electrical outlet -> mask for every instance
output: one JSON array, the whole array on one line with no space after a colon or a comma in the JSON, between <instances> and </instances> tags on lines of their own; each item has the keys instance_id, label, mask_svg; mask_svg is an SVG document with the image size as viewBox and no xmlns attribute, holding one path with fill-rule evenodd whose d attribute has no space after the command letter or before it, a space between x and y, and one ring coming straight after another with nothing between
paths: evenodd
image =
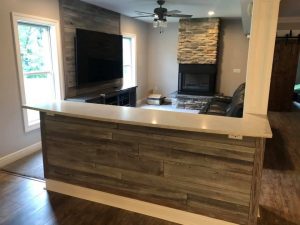
<instances>
[{"instance_id":1,"label":"electrical outlet","mask_svg":"<svg viewBox=\"0 0 300 225\"><path fill-rule=\"evenodd\" d=\"M233 73L239 73L237 74L241 73L241 69L233 69Z\"/></svg>"},{"instance_id":2,"label":"electrical outlet","mask_svg":"<svg viewBox=\"0 0 300 225\"><path fill-rule=\"evenodd\" d=\"M229 140L230 139L243 140L243 136L239 135L228 135Z\"/></svg>"}]
</instances>

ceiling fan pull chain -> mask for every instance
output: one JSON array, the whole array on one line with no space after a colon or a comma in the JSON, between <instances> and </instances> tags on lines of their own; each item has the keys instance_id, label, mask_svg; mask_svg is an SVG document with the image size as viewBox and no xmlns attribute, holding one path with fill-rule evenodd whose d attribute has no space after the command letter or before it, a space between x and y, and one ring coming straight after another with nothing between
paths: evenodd
<instances>
[{"instance_id":1,"label":"ceiling fan pull chain","mask_svg":"<svg viewBox=\"0 0 300 225\"><path fill-rule=\"evenodd\" d=\"M161 26L160 28L160 34L163 34L164 32L164 30Z\"/></svg>"}]
</instances>

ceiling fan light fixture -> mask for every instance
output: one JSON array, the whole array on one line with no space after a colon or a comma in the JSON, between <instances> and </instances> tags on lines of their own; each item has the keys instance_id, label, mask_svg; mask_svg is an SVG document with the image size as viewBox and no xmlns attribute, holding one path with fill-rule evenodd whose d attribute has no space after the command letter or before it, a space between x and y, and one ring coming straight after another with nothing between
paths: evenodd
<instances>
[{"instance_id":1,"label":"ceiling fan light fixture","mask_svg":"<svg viewBox=\"0 0 300 225\"><path fill-rule=\"evenodd\" d=\"M168 25L167 20L168 17L179 18L191 18L192 16L193 15L181 14L181 11L177 10L174 10L168 11L168 9L163 7L163 4L164 6L166 0L156 0L159 6L160 7L155 8L153 12L153 13L138 11L136 11L137 13L142 14L142 15L134 17L132 18L148 17L152 17L153 19L153 28L158 28L160 29L160 33L163 33L164 28L167 28Z\"/></svg>"},{"instance_id":2,"label":"ceiling fan light fixture","mask_svg":"<svg viewBox=\"0 0 300 225\"><path fill-rule=\"evenodd\" d=\"M159 20L161 19L154 19L153 22L153 27L156 28L167 28L167 20L165 19Z\"/></svg>"},{"instance_id":3,"label":"ceiling fan light fixture","mask_svg":"<svg viewBox=\"0 0 300 225\"><path fill-rule=\"evenodd\" d=\"M167 20L165 19L161 20L160 21L159 24L160 22L160 27L165 28L167 28Z\"/></svg>"},{"instance_id":4,"label":"ceiling fan light fixture","mask_svg":"<svg viewBox=\"0 0 300 225\"><path fill-rule=\"evenodd\" d=\"M215 15L215 12L211 10L208 12L209 17L210 16L211 16Z\"/></svg>"},{"instance_id":5,"label":"ceiling fan light fixture","mask_svg":"<svg viewBox=\"0 0 300 225\"><path fill-rule=\"evenodd\" d=\"M158 17L160 16L156 14L155 14L153 22L153 27L156 28L166 28L167 26L167 20L165 15L163 18Z\"/></svg>"}]
</instances>

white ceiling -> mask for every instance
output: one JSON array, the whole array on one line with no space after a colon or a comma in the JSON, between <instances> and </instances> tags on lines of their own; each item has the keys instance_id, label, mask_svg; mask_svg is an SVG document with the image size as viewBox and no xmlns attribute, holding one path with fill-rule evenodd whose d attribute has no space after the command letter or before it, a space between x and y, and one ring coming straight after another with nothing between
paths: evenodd
<instances>
[{"instance_id":1,"label":"white ceiling","mask_svg":"<svg viewBox=\"0 0 300 225\"><path fill-rule=\"evenodd\" d=\"M240 0L166 0L166 4L163 6L169 10L180 10L184 14L191 14L195 18L208 17L208 11L212 10L215 11L215 17L225 17L230 18L237 17L241 17L241 11ZM143 11L151 13L153 12L154 8L158 7L156 0L81 0L116 12L131 17L139 15L134 11ZM144 21L152 22L154 18L139 18ZM173 18L169 18L168 21L173 22L179 19Z\"/></svg>"}]
</instances>

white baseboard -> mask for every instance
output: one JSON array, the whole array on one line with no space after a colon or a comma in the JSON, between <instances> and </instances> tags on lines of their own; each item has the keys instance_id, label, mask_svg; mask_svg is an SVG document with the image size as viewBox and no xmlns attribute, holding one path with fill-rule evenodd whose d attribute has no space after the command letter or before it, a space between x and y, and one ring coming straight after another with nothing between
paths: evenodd
<instances>
[{"instance_id":1,"label":"white baseboard","mask_svg":"<svg viewBox=\"0 0 300 225\"><path fill-rule=\"evenodd\" d=\"M41 142L39 142L37 143L32 145L17 151L17 152L12 153L1 158L0 159L0 168L1 168L11 163L27 156L39 150L41 150L42 147Z\"/></svg>"},{"instance_id":2,"label":"white baseboard","mask_svg":"<svg viewBox=\"0 0 300 225\"><path fill-rule=\"evenodd\" d=\"M173 222L186 225L237 225L232 223L220 220L215 219L197 214L192 213L163 206L142 201L120 196L78 186L65 183L49 179L46 179L46 188L47 190L82 199L122 209L142 214L149 216L154 217Z\"/></svg>"}]
</instances>

